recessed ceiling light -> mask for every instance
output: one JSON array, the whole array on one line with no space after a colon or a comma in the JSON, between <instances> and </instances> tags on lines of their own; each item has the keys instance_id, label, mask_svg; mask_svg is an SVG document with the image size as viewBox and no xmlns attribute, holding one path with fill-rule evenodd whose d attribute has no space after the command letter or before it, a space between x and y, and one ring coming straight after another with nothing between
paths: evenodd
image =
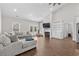
<instances>
[{"instance_id":1,"label":"recessed ceiling light","mask_svg":"<svg viewBox=\"0 0 79 59\"><path fill-rule=\"evenodd\" d=\"M15 12L18 10L14 9L14 13Z\"/></svg>"}]
</instances>

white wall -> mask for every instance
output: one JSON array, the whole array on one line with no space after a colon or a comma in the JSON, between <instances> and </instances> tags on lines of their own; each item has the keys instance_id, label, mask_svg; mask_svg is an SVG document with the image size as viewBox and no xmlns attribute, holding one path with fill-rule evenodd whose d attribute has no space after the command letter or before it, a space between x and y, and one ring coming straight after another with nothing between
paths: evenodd
<instances>
[{"instance_id":1,"label":"white wall","mask_svg":"<svg viewBox=\"0 0 79 59\"><path fill-rule=\"evenodd\" d=\"M2 31L1 25L2 25L1 13L1 8L0 10L0 35Z\"/></svg>"},{"instance_id":2,"label":"white wall","mask_svg":"<svg viewBox=\"0 0 79 59\"><path fill-rule=\"evenodd\" d=\"M62 21L64 24L65 29L64 27L65 31L64 29L64 34L66 37L68 33L72 33L72 37L73 35L73 23L75 19L76 16L78 16L79 12L78 13L79 4L78 4L72 3L74 4L67 4L60 9L53 13L54 17L53 21L54 20L62 20ZM73 38L73 40L74 40L74 39Z\"/></svg>"},{"instance_id":3,"label":"white wall","mask_svg":"<svg viewBox=\"0 0 79 59\"><path fill-rule=\"evenodd\" d=\"M7 32L12 32L12 24L17 23L21 24L20 25L20 30L21 32L25 32L29 31L31 25L32 26L36 26L38 29L38 23L36 22L26 20L17 18L9 17L2 17L2 33Z\"/></svg>"}]
</instances>

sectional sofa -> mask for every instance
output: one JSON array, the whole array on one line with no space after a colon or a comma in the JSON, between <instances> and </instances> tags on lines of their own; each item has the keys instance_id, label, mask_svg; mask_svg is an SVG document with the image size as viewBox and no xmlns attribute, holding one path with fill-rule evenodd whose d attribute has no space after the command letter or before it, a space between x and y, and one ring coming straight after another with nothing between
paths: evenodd
<instances>
[{"instance_id":1,"label":"sectional sofa","mask_svg":"<svg viewBox=\"0 0 79 59\"><path fill-rule=\"evenodd\" d=\"M17 41L13 42L10 41L12 40L5 35L0 35L0 56L14 56L29 50L35 48L36 46L36 41L35 40L27 41L24 39L21 40L17 39Z\"/></svg>"}]
</instances>

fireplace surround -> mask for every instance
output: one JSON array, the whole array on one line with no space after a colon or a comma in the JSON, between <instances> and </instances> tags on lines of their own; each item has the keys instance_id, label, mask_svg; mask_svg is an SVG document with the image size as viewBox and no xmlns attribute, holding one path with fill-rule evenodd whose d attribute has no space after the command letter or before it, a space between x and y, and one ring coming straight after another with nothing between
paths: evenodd
<instances>
[{"instance_id":1,"label":"fireplace surround","mask_svg":"<svg viewBox=\"0 0 79 59\"><path fill-rule=\"evenodd\" d=\"M45 36L45 38L50 38L50 32L44 32Z\"/></svg>"}]
</instances>

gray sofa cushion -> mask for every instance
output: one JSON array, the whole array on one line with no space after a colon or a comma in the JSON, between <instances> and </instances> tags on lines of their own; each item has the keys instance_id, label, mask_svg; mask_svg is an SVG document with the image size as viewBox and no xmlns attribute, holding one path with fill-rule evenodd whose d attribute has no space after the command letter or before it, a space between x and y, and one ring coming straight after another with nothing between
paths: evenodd
<instances>
[{"instance_id":1,"label":"gray sofa cushion","mask_svg":"<svg viewBox=\"0 0 79 59\"><path fill-rule=\"evenodd\" d=\"M31 37L33 36L26 36L24 37L26 41L30 41L35 40Z\"/></svg>"}]
</instances>

